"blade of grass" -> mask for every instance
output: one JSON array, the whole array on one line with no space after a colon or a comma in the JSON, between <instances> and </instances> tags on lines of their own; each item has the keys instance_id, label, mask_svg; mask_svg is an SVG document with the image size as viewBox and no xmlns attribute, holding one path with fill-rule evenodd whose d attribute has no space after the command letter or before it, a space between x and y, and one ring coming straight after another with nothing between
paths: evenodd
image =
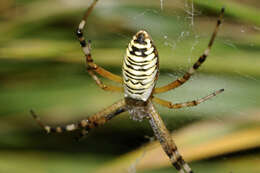
<instances>
[{"instance_id":1,"label":"blade of grass","mask_svg":"<svg viewBox=\"0 0 260 173\"><path fill-rule=\"evenodd\" d=\"M256 114L253 119L247 118L249 119L242 118L238 120L238 118L227 119L222 121L209 121L199 122L173 133L172 137L176 142L179 147L180 152L188 162L200 160L218 156L225 154L253 148L260 146L260 125L259 113ZM97 172L99 173L104 172L104 169L107 173L118 172L126 172L127 168L129 168L131 163L133 163L139 158L138 164L136 165L136 169L139 170L152 169L170 166L169 160L165 154L162 150L161 147L157 141L155 141L130 153L124 155L100 168Z\"/></svg>"},{"instance_id":2,"label":"blade of grass","mask_svg":"<svg viewBox=\"0 0 260 173\"><path fill-rule=\"evenodd\" d=\"M244 3L244 4L232 1L228 1L220 0L222 1L203 0L193 0L193 2L207 9L216 11L217 13L223 6L226 8L225 15L233 17L240 21L241 20L242 20L247 23L249 22L256 25L260 26L259 11L259 9L249 6Z\"/></svg>"}]
</instances>

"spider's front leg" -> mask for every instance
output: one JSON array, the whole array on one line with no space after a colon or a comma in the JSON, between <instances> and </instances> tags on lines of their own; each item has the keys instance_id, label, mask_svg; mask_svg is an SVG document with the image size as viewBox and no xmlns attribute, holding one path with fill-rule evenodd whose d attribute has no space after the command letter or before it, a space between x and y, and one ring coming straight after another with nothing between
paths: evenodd
<instances>
[{"instance_id":1,"label":"spider's front leg","mask_svg":"<svg viewBox=\"0 0 260 173\"><path fill-rule=\"evenodd\" d=\"M197 106L197 105L210 99L218 94L222 93L224 90L225 89L221 89L211 94L199 99L195 100L182 103L176 103L174 104L168 101L155 97L152 98L153 101L163 106L167 107L171 109L177 109L185 107Z\"/></svg>"},{"instance_id":2,"label":"spider's front leg","mask_svg":"<svg viewBox=\"0 0 260 173\"><path fill-rule=\"evenodd\" d=\"M174 142L169 132L165 126L161 118L155 109L152 103L150 101L149 103L149 121L152 128L156 137L159 141L161 144L163 149L170 159L170 160L172 164L179 172L180 173L191 173L193 172L189 166L184 160L182 156L180 154L175 143Z\"/></svg>"},{"instance_id":3,"label":"spider's front leg","mask_svg":"<svg viewBox=\"0 0 260 173\"><path fill-rule=\"evenodd\" d=\"M82 134L80 135L83 135L91 129L98 126L105 124L106 122L110 120L117 115L118 115L121 113L126 111L125 105L125 101L124 99L117 102L101 111L85 119L81 120L77 123L74 123L62 126L52 127L43 123L35 113L31 109L31 113L33 117L42 128L48 133L61 133L67 131L74 131L80 129L82 129Z\"/></svg>"},{"instance_id":4,"label":"spider's front leg","mask_svg":"<svg viewBox=\"0 0 260 173\"><path fill-rule=\"evenodd\" d=\"M77 36L81 46L86 58L87 70L91 76L96 82L97 85L101 88L105 90L112 91L116 91L121 92L123 91L122 87L112 86L103 84L103 83L95 74L95 72L104 77L116 82L121 83L122 83L122 79L121 77L110 72L101 67L94 63L94 62L91 55L91 45L90 41L86 42L85 37L84 39L83 31L85 27L87 20L88 17L92 11L97 2L97 0L94 0L93 2L87 10L83 18L78 27L77 32Z\"/></svg>"},{"instance_id":5,"label":"spider's front leg","mask_svg":"<svg viewBox=\"0 0 260 173\"><path fill-rule=\"evenodd\" d=\"M217 23L214 31L208 44L208 45L207 49L204 52L194 64L184 75L171 83L165 86L159 87L160 88L155 88L154 93L155 94L166 92L173 89L178 87L180 86L189 80L190 78L196 71L206 59L210 52L212 46L216 37L217 33L219 29L220 24L222 23L222 19L224 14L224 8L222 8L221 11L219 18L217 21Z\"/></svg>"}]
</instances>

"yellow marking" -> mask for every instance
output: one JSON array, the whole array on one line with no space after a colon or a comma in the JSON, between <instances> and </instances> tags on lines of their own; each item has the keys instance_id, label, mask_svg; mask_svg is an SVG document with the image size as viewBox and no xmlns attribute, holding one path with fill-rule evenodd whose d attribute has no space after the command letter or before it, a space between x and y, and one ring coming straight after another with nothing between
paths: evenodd
<instances>
[{"instance_id":1,"label":"yellow marking","mask_svg":"<svg viewBox=\"0 0 260 173\"><path fill-rule=\"evenodd\" d=\"M86 23L86 21L84 20L82 20L79 25L79 29L82 30L84 27Z\"/></svg>"},{"instance_id":2,"label":"yellow marking","mask_svg":"<svg viewBox=\"0 0 260 173\"><path fill-rule=\"evenodd\" d=\"M86 120L82 120L80 123L82 127L86 127L88 123L88 121Z\"/></svg>"},{"instance_id":3,"label":"yellow marking","mask_svg":"<svg viewBox=\"0 0 260 173\"><path fill-rule=\"evenodd\" d=\"M124 79L124 83L126 83L126 80L130 80L135 83L140 82L144 85L149 84L147 83L151 83L155 81L155 77L157 73L154 73L150 76L148 76L142 80L138 80L138 78L136 78L137 77L131 75L132 78L133 78L135 79L131 79L129 78L123 73Z\"/></svg>"},{"instance_id":4,"label":"yellow marking","mask_svg":"<svg viewBox=\"0 0 260 173\"><path fill-rule=\"evenodd\" d=\"M82 48L85 55L89 55L90 53L88 46L86 46Z\"/></svg>"},{"instance_id":5,"label":"yellow marking","mask_svg":"<svg viewBox=\"0 0 260 173\"><path fill-rule=\"evenodd\" d=\"M62 131L61 127L57 127L56 130L56 132L61 133Z\"/></svg>"},{"instance_id":6,"label":"yellow marking","mask_svg":"<svg viewBox=\"0 0 260 173\"><path fill-rule=\"evenodd\" d=\"M142 81L143 84L147 84L155 81L155 77L156 73L153 74L153 75L146 79Z\"/></svg>"},{"instance_id":7,"label":"yellow marking","mask_svg":"<svg viewBox=\"0 0 260 173\"><path fill-rule=\"evenodd\" d=\"M170 158L170 159L173 163L177 162L177 159L175 155L172 155Z\"/></svg>"},{"instance_id":8,"label":"yellow marking","mask_svg":"<svg viewBox=\"0 0 260 173\"><path fill-rule=\"evenodd\" d=\"M157 60L156 58L151 61L152 62L141 64L141 63L139 64L144 65L146 66L141 66L138 64L139 65L134 65L130 64L128 60L125 61L126 64L133 67L135 70L143 69L146 70L152 67L152 66L156 66Z\"/></svg>"},{"instance_id":9,"label":"yellow marking","mask_svg":"<svg viewBox=\"0 0 260 173\"><path fill-rule=\"evenodd\" d=\"M151 40L147 38L146 37L145 42L151 44Z\"/></svg>"},{"instance_id":10,"label":"yellow marking","mask_svg":"<svg viewBox=\"0 0 260 173\"><path fill-rule=\"evenodd\" d=\"M178 171L180 172L178 173L185 173L183 169L182 169Z\"/></svg>"},{"instance_id":11,"label":"yellow marking","mask_svg":"<svg viewBox=\"0 0 260 173\"><path fill-rule=\"evenodd\" d=\"M138 66L147 65L150 63L149 61L145 62L136 62L129 58L129 57L126 56L123 58L127 60L125 61L130 63L130 61L133 65L134 64ZM153 58L156 60L157 60L157 58ZM152 59L152 61L153 61L153 60Z\"/></svg>"},{"instance_id":12,"label":"yellow marking","mask_svg":"<svg viewBox=\"0 0 260 173\"><path fill-rule=\"evenodd\" d=\"M207 48L204 53L207 57L209 54L210 50L211 49Z\"/></svg>"},{"instance_id":13,"label":"yellow marking","mask_svg":"<svg viewBox=\"0 0 260 173\"><path fill-rule=\"evenodd\" d=\"M141 52L137 51L133 52L138 56L141 56L143 54Z\"/></svg>"},{"instance_id":14,"label":"yellow marking","mask_svg":"<svg viewBox=\"0 0 260 173\"><path fill-rule=\"evenodd\" d=\"M129 75L132 79L133 77L135 81L136 80L141 81L142 79L142 81L147 79L150 78L154 78L156 74L152 74L151 76L135 76L130 74L124 71L128 69L123 69L123 75L124 83L126 79L128 79L127 75L128 77Z\"/></svg>"},{"instance_id":15,"label":"yellow marking","mask_svg":"<svg viewBox=\"0 0 260 173\"><path fill-rule=\"evenodd\" d=\"M147 55L151 54L154 50L154 47L149 48L146 52L143 52Z\"/></svg>"},{"instance_id":16,"label":"yellow marking","mask_svg":"<svg viewBox=\"0 0 260 173\"><path fill-rule=\"evenodd\" d=\"M159 59L155 58L151 61L150 61L148 65L143 66L143 69L148 69L153 66L156 66L156 64L158 60Z\"/></svg>"},{"instance_id":17,"label":"yellow marking","mask_svg":"<svg viewBox=\"0 0 260 173\"><path fill-rule=\"evenodd\" d=\"M183 166L184 168L188 173L192 171L188 164L186 162Z\"/></svg>"},{"instance_id":18,"label":"yellow marking","mask_svg":"<svg viewBox=\"0 0 260 173\"><path fill-rule=\"evenodd\" d=\"M132 45L129 43L128 47L129 51L134 51L132 49ZM127 49L126 50L127 52Z\"/></svg>"},{"instance_id":19,"label":"yellow marking","mask_svg":"<svg viewBox=\"0 0 260 173\"><path fill-rule=\"evenodd\" d=\"M173 154L170 158L171 162L173 163L177 163L177 156L176 158ZM179 173L185 173L183 169L181 168L179 171L178 169Z\"/></svg>"},{"instance_id":20,"label":"yellow marking","mask_svg":"<svg viewBox=\"0 0 260 173\"><path fill-rule=\"evenodd\" d=\"M145 91L140 90L142 91L140 91L132 90L128 88L125 86L125 97L129 97L128 96L135 99L140 100L147 101L147 100L151 94L152 91L154 87L154 83L153 82L152 86L146 89L145 90ZM139 92L145 92L142 94L136 94ZM128 92L130 91L134 93L132 93Z\"/></svg>"},{"instance_id":21,"label":"yellow marking","mask_svg":"<svg viewBox=\"0 0 260 173\"><path fill-rule=\"evenodd\" d=\"M148 88L152 85L153 85L153 83L149 83L145 85L142 85L138 83L139 84L133 84L129 81L130 82L126 82L126 86L127 85L132 88L137 89L143 89L144 90Z\"/></svg>"},{"instance_id":22,"label":"yellow marking","mask_svg":"<svg viewBox=\"0 0 260 173\"><path fill-rule=\"evenodd\" d=\"M141 57L135 56L130 54L129 50L128 49L126 54L127 56L128 57L134 61L137 62L151 61L155 56L155 54L153 53L145 57Z\"/></svg>"},{"instance_id":23,"label":"yellow marking","mask_svg":"<svg viewBox=\"0 0 260 173\"><path fill-rule=\"evenodd\" d=\"M45 126L44 128L48 134L49 132L50 134L51 127L49 126Z\"/></svg>"},{"instance_id":24,"label":"yellow marking","mask_svg":"<svg viewBox=\"0 0 260 173\"><path fill-rule=\"evenodd\" d=\"M141 75L149 76L153 74L151 73L156 73L157 71L156 69L155 71L156 67L155 65L153 68L152 68L146 71L138 71L128 68L124 62L123 67L124 69L128 71L132 74L140 76Z\"/></svg>"},{"instance_id":25,"label":"yellow marking","mask_svg":"<svg viewBox=\"0 0 260 173\"><path fill-rule=\"evenodd\" d=\"M177 159L178 158L182 156L180 154L177 149L174 153Z\"/></svg>"},{"instance_id":26,"label":"yellow marking","mask_svg":"<svg viewBox=\"0 0 260 173\"><path fill-rule=\"evenodd\" d=\"M69 125L67 125L66 128L67 131L72 131L76 129L76 126L73 124Z\"/></svg>"},{"instance_id":27,"label":"yellow marking","mask_svg":"<svg viewBox=\"0 0 260 173\"><path fill-rule=\"evenodd\" d=\"M134 40L130 40L132 41L130 42L132 46L139 48L137 49L142 49L147 48L148 49L152 46L150 42L144 45L143 44L135 43Z\"/></svg>"}]
</instances>

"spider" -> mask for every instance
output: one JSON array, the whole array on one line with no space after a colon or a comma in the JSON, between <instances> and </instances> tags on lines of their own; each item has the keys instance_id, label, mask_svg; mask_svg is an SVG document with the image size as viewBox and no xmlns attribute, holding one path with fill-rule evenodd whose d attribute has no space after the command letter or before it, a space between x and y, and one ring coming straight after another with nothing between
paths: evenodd
<instances>
[{"instance_id":1,"label":"spider","mask_svg":"<svg viewBox=\"0 0 260 173\"><path fill-rule=\"evenodd\" d=\"M193 172L188 164L184 160L180 153L179 153L176 145L158 113L155 108L153 102L154 102L171 109L177 109L185 107L195 106L211 98L224 91L224 89L218 90L211 94L199 99L182 103L172 103L154 96L156 94L166 92L176 88L187 82L206 59L210 51L216 36L224 14L224 8L221 9L220 15L217 24L209 42L207 49L204 52L189 70L181 77L167 85L158 88L154 88L159 75L159 67L158 52L150 36L147 31L143 30L138 31L133 37L126 50L126 54L124 57L122 71L122 77L114 74L97 65L93 60L91 54L91 41L86 42L83 33L88 17L92 11L98 0L94 0L87 10L77 29L77 35L86 60L86 68L89 74L100 88L106 91L124 92L124 98L101 111L89 117L78 122L62 126L53 127L44 124L32 110L31 111L32 116L43 129L48 133L61 133L67 131L81 130L80 137L86 135L90 129L104 124L120 113L128 111L132 119L137 120L147 119L151 126L156 137L159 141L163 149L169 158L173 166L181 173L191 173ZM115 82L122 84L122 86L120 87L104 84L96 74L96 73Z\"/></svg>"}]
</instances>

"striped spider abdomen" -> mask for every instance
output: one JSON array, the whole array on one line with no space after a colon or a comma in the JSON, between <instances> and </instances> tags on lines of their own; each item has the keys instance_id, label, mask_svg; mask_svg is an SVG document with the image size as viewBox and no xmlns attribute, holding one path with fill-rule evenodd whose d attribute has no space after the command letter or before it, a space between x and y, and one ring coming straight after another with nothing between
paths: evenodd
<instances>
[{"instance_id":1,"label":"striped spider abdomen","mask_svg":"<svg viewBox=\"0 0 260 173\"><path fill-rule=\"evenodd\" d=\"M122 71L123 75L124 87L125 98L131 98L137 100L147 101L149 97L150 97L155 86L159 70L158 63L158 54L156 48L153 44L153 42L151 38L147 32L143 30L141 30L134 35L128 46L126 50L126 54L124 58Z\"/></svg>"}]
</instances>

